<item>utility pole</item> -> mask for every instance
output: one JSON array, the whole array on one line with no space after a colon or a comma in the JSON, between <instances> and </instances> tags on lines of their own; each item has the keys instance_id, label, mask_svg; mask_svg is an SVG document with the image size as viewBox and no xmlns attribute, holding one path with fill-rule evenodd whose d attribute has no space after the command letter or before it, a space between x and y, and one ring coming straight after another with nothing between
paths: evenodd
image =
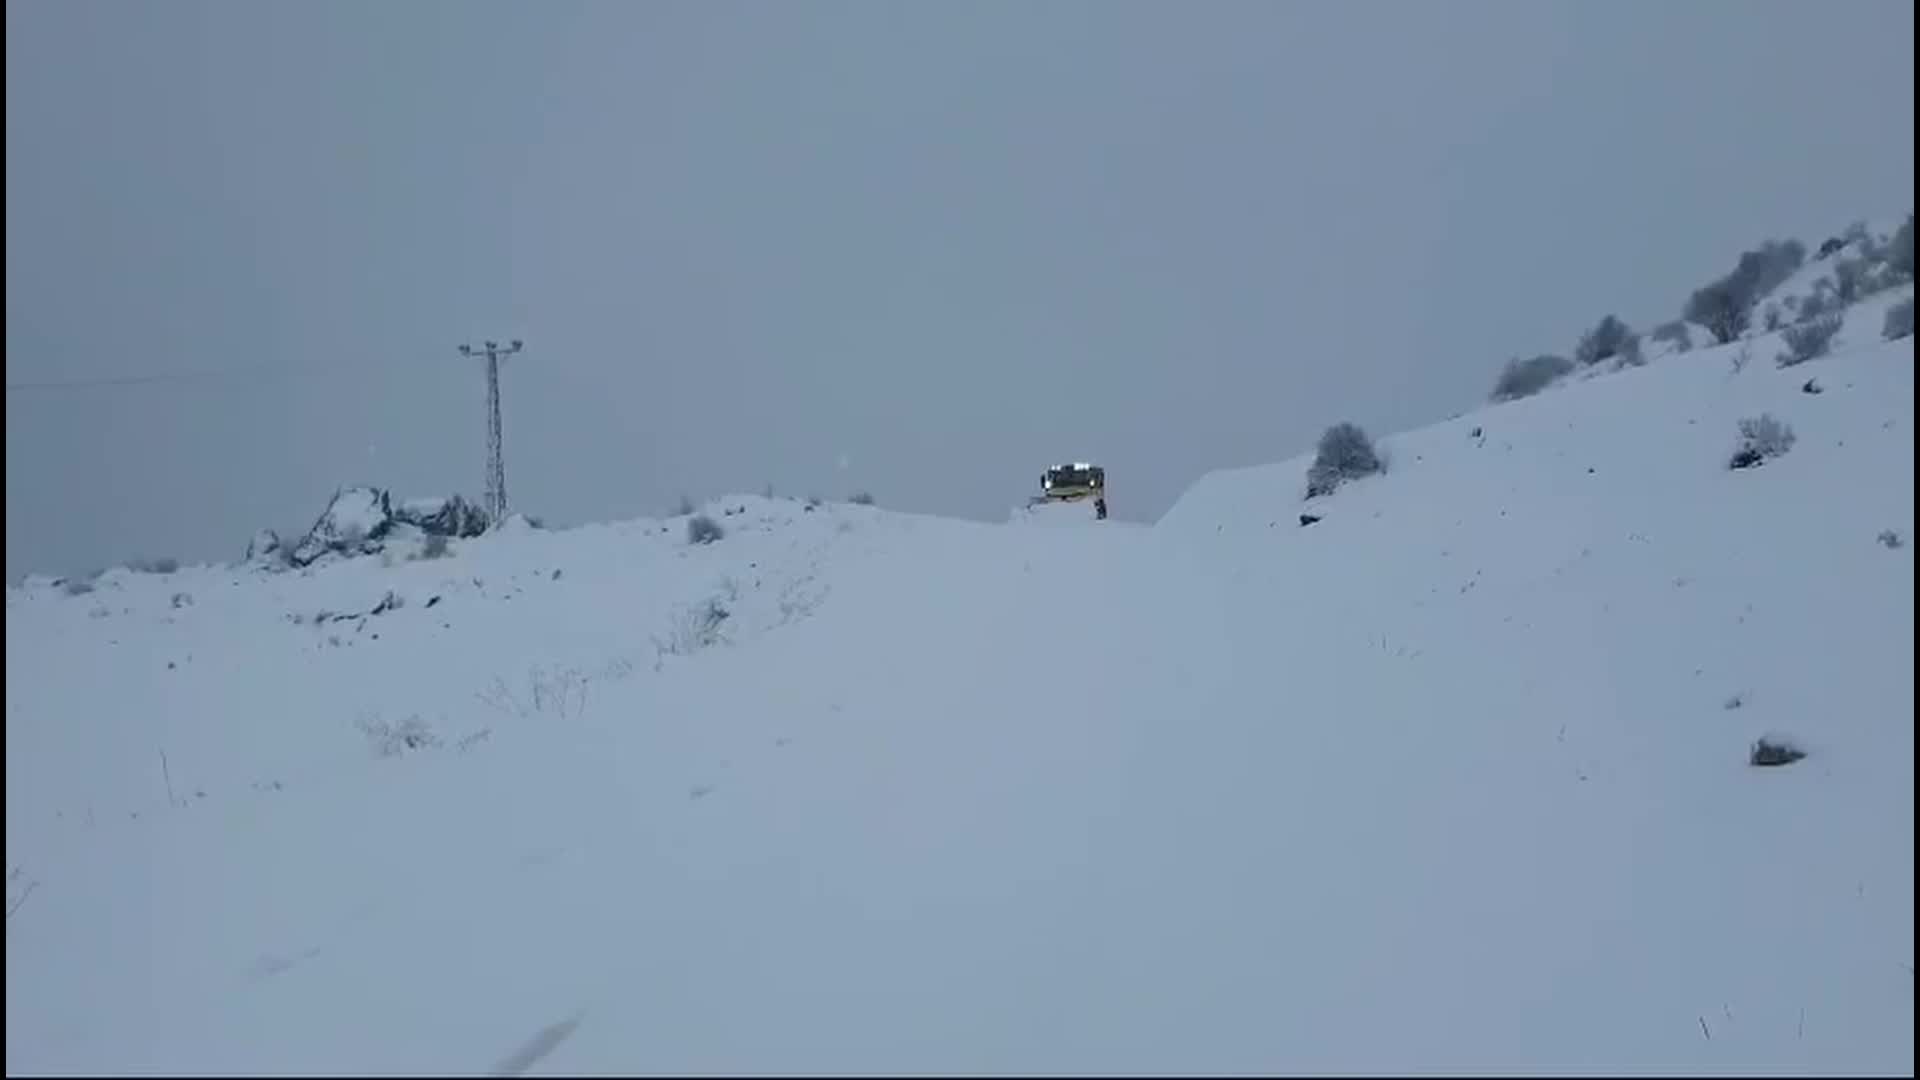
<instances>
[{"instance_id":1,"label":"utility pole","mask_svg":"<svg viewBox=\"0 0 1920 1080\"><path fill-rule=\"evenodd\" d=\"M504 347L489 339L479 350L465 343L457 347L461 355L469 357L485 355L487 362L487 465L485 495L485 508L493 525L500 525L506 518L508 505L505 485L499 379L499 366L502 359L523 350L523 342L517 338Z\"/></svg>"}]
</instances>

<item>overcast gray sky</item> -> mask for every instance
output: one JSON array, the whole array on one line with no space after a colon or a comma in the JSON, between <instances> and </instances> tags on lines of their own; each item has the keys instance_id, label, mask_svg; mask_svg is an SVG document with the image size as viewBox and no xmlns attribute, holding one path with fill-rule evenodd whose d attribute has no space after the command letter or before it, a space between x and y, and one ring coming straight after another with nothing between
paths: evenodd
<instances>
[{"instance_id":1,"label":"overcast gray sky","mask_svg":"<svg viewBox=\"0 0 1920 1080\"><path fill-rule=\"evenodd\" d=\"M1818 241L1856 218L1905 214L1914 188L1914 15L1906 0L1688 2L1072 0L519 3L8 0L6 11L6 363L8 384L202 372L245 376L7 393L7 573L80 570L137 556L236 558L255 527L305 528L339 483L371 480L402 494L481 492L483 374L453 346L488 336L528 341L505 375L508 482L516 507L560 524L667 512L679 493L871 491L888 507L1001 520L1051 460L1093 458L1108 465L1115 516L1151 521L1205 470L1291 457L1343 417L1384 435L1474 406L1507 356L1568 348L1581 328L1611 310L1638 324L1672 317L1686 292L1769 235Z\"/></svg>"}]
</instances>

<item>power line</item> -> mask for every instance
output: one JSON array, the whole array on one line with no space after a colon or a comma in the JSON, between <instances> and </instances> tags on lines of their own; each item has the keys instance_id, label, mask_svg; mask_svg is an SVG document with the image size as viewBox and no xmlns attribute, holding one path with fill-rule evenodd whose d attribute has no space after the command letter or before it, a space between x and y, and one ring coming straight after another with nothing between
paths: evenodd
<instances>
[{"instance_id":1,"label":"power line","mask_svg":"<svg viewBox=\"0 0 1920 1080\"><path fill-rule=\"evenodd\" d=\"M305 373L300 369L259 368L238 370L167 373L143 375L109 376L93 378L10 382L4 387L9 394L19 391L37 391L142 385L147 384L189 382Z\"/></svg>"},{"instance_id":2,"label":"power line","mask_svg":"<svg viewBox=\"0 0 1920 1080\"><path fill-rule=\"evenodd\" d=\"M115 375L66 379L24 380L5 383L6 393L72 390L106 389L147 385L258 379L337 376L341 369L296 365L159 373L140 375ZM474 355L483 355L478 349Z\"/></svg>"},{"instance_id":3,"label":"power line","mask_svg":"<svg viewBox=\"0 0 1920 1080\"><path fill-rule=\"evenodd\" d=\"M504 474L503 441L499 381L499 366L501 359L521 351L524 343L517 338L504 347L491 340L484 342L483 348L477 349L464 343L457 347L461 355L469 357L483 355L487 358L487 426L486 509L492 522L496 525L505 521L508 506Z\"/></svg>"}]
</instances>

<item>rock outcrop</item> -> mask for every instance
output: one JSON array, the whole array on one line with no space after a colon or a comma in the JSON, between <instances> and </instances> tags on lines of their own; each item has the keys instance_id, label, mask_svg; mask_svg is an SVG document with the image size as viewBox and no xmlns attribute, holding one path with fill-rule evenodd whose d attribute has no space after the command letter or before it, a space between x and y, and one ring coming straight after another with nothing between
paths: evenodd
<instances>
[{"instance_id":1,"label":"rock outcrop","mask_svg":"<svg viewBox=\"0 0 1920 1080\"><path fill-rule=\"evenodd\" d=\"M479 536L487 530L489 523L486 511L456 493L444 498L419 498L406 500L391 512L394 520L414 526L426 534L458 538L469 538Z\"/></svg>"},{"instance_id":2,"label":"rock outcrop","mask_svg":"<svg viewBox=\"0 0 1920 1080\"><path fill-rule=\"evenodd\" d=\"M245 560L248 565L275 565L284 561L284 551L281 539L273 529L262 529L257 531L247 547Z\"/></svg>"},{"instance_id":3,"label":"rock outcrop","mask_svg":"<svg viewBox=\"0 0 1920 1080\"><path fill-rule=\"evenodd\" d=\"M267 568L306 567L329 557L352 557L381 553L393 545L405 546L435 537L460 539L476 537L488 531L491 524L483 508L460 495L409 499L396 504L387 490L370 485L355 485L338 490L312 528L295 543L266 528L256 533L247 548L247 564Z\"/></svg>"},{"instance_id":4,"label":"rock outcrop","mask_svg":"<svg viewBox=\"0 0 1920 1080\"><path fill-rule=\"evenodd\" d=\"M297 566L307 566L329 554L351 556L376 553L382 550L382 542L395 524L387 491L369 486L356 486L339 490L311 530L292 551L291 561Z\"/></svg>"}]
</instances>

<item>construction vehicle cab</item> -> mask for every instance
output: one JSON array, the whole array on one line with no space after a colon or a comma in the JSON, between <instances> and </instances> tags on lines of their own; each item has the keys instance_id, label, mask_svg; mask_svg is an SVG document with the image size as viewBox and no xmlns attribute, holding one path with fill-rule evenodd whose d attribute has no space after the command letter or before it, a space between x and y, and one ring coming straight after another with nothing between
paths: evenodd
<instances>
[{"instance_id":1,"label":"construction vehicle cab","mask_svg":"<svg viewBox=\"0 0 1920 1080\"><path fill-rule=\"evenodd\" d=\"M1104 468L1088 463L1071 463L1050 467L1042 476L1043 498L1049 502L1072 502L1092 498L1097 519L1104 519L1107 515Z\"/></svg>"}]
</instances>

